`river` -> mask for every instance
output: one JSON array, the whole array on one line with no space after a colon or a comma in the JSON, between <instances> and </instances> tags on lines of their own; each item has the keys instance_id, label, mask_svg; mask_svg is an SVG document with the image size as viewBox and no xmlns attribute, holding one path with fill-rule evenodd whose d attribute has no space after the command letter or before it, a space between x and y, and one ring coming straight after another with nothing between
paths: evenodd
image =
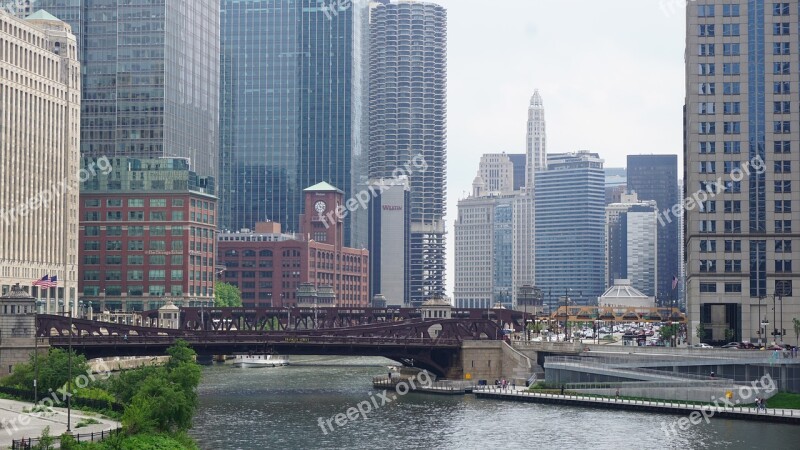
<instances>
[{"instance_id":1,"label":"river","mask_svg":"<svg viewBox=\"0 0 800 450\"><path fill-rule=\"evenodd\" d=\"M203 450L252 449L404 449L427 448L456 449L533 449L558 447L572 450L587 449L655 449L670 448L693 449L748 449L752 448L793 449L800 445L800 426L712 419L683 431L669 426L681 417L610 410L590 409L477 399L473 396L438 396L410 393L384 404L371 385L372 377L386 373L387 359L361 357L296 357L290 359L294 365L280 368L240 369L221 364L204 368L199 390L199 406L191 434ZM333 420L324 433L320 423L365 401L372 405L365 419L360 416L340 427Z\"/></svg>"}]
</instances>

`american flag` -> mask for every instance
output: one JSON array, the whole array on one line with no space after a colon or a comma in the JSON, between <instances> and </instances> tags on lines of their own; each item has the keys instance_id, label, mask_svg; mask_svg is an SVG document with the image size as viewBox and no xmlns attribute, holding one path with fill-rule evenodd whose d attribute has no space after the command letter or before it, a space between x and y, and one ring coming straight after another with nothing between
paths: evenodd
<instances>
[{"instance_id":1,"label":"american flag","mask_svg":"<svg viewBox=\"0 0 800 450\"><path fill-rule=\"evenodd\" d=\"M673 274L672 283L672 289L675 290L678 284L678 280L676 276L674 275Z\"/></svg>"},{"instance_id":2,"label":"american flag","mask_svg":"<svg viewBox=\"0 0 800 450\"><path fill-rule=\"evenodd\" d=\"M38 280L34 281L33 285L38 286L44 288L49 288L56 287L58 283L57 276L50 277L47 275Z\"/></svg>"}]
</instances>

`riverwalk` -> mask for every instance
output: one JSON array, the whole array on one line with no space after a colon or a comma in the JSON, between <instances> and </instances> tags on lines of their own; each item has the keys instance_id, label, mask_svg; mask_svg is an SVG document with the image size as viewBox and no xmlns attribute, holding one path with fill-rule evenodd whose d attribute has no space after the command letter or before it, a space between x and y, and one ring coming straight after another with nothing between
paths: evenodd
<instances>
[{"instance_id":1,"label":"riverwalk","mask_svg":"<svg viewBox=\"0 0 800 450\"><path fill-rule=\"evenodd\" d=\"M730 407L661 401L635 400L586 396L573 394L564 395L532 392L525 390L498 389L493 386L473 390L478 399L489 399L557 405L564 405L606 409L614 409L676 415L689 415L694 412L700 412L705 416L739 420L758 421L777 423L800 424L800 410L780 409L769 408L765 411L758 411L754 408L739 406Z\"/></svg>"},{"instance_id":2,"label":"riverwalk","mask_svg":"<svg viewBox=\"0 0 800 450\"><path fill-rule=\"evenodd\" d=\"M13 440L19 440L23 438L35 438L40 437L44 428L50 426L50 436L59 436L67 431L67 409L52 407L48 412L37 413L29 412L36 406L32 403L4 399L0 399L0 448L10 448ZM86 434L114 430L120 427L119 422L101 418L97 415L77 411L73 409L71 413L71 427L73 433ZM78 423L88 419L93 419L100 423L90 424L77 428Z\"/></svg>"}]
</instances>

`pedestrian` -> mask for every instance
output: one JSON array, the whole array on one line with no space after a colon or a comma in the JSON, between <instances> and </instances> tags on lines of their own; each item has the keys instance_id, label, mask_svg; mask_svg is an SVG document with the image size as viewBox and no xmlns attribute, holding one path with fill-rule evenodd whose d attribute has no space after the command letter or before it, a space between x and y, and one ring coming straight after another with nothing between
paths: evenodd
<instances>
[{"instance_id":1,"label":"pedestrian","mask_svg":"<svg viewBox=\"0 0 800 450\"><path fill-rule=\"evenodd\" d=\"M516 390L516 384L515 380L516 379L512 380L512 390Z\"/></svg>"},{"instance_id":2,"label":"pedestrian","mask_svg":"<svg viewBox=\"0 0 800 450\"><path fill-rule=\"evenodd\" d=\"M618 400L620 394L619 389L618 387L616 390L615 396Z\"/></svg>"},{"instance_id":3,"label":"pedestrian","mask_svg":"<svg viewBox=\"0 0 800 450\"><path fill-rule=\"evenodd\" d=\"M565 392L565 388L564 385L562 385L560 390L560 394L563 396Z\"/></svg>"},{"instance_id":4,"label":"pedestrian","mask_svg":"<svg viewBox=\"0 0 800 450\"><path fill-rule=\"evenodd\" d=\"M757 414L760 412L761 408L761 399L757 397L755 400L755 402L757 410Z\"/></svg>"}]
</instances>

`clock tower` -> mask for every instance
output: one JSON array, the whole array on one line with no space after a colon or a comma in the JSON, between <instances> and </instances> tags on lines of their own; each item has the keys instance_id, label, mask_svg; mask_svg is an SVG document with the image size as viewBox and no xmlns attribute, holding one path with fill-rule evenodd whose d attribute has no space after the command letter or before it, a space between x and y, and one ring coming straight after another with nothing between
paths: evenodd
<instances>
[{"instance_id":1,"label":"clock tower","mask_svg":"<svg viewBox=\"0 0 800 450\"><path fill-rule=\"evenodd\" d=\"M343 246L344 228L343 219L348 213L343 202L344 192L326 182L322 182L304 190L305 199L304 206L304 211L300 219L300 231L305 239L333 245L339 248Z\"/></svg>"}]
</instances>

